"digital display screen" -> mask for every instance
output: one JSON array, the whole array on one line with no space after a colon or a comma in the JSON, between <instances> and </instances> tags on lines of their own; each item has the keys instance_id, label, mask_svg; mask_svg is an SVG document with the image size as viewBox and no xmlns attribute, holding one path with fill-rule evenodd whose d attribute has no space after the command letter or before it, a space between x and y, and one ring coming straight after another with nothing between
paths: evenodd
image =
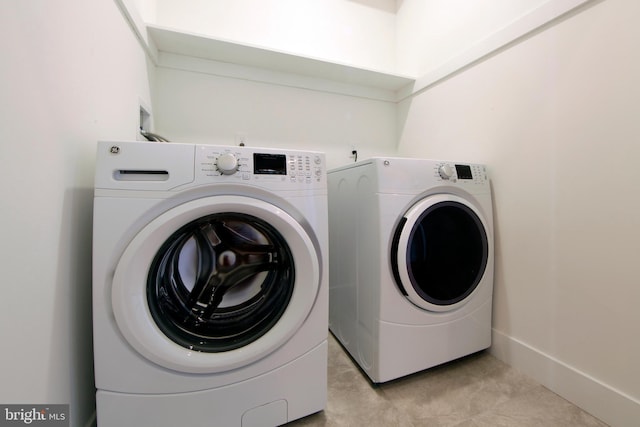
<instances>
[{"instance_id":1,"label":"digital display screen","mask_svg":"<svg viewBox=\"0 0 640 427\"><path fill-rule=\"evenodd\" d=\"M254 170L254 174L273 175L287 175L286 166L286 156L282 154L275 154L253 153Z\"/></svg>"},{"instance_id":2,"label":"digital display screen","mask_svg":"<svg viewBox=\"0 0 640 427\"><path fill-rule=\"evenodd\" d=\"M473 178L470 165L458 165L456 164L455 166L457 174L458 179L473 179Z\"/></svg>"}]
</instances>

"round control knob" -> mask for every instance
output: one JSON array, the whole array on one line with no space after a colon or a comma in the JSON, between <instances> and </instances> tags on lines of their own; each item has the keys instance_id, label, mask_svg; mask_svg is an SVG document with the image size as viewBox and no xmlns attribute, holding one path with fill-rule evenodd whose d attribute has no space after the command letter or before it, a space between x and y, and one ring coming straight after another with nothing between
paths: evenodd
<instances>
[{"instance_id":1,"label":"round control knob","mask_svg":"<svg viewBox=\"0 0 640 427\"><path fill-rule=\"evenodd\" d=\"M217 168L222 174L227 175L231 175L238 171L238 161L234 154L230 153L224 153L217 158L216 164Z\"/></svg>"},{"instance_id":2,"label":"round control knob","mask_svg":"<svg viewBox=\"0 0 640 427\"><path fill-rule=\"evenodd\" d=\"M453 175L454 172L452 167L450 165L446 164L439 167L438 172L441 178L445 180L446 180L450 179Z\"/></svg>"}]
</instances>

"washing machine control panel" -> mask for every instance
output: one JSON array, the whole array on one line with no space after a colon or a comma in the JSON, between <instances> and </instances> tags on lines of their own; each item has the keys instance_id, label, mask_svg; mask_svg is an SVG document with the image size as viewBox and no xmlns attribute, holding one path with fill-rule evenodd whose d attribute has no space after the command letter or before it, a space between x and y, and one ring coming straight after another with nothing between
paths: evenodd
<instances>
[{"instance_id":1,"label":"washing machine control panel","mask_svg":"<svg viewBox=\"0 0 640 427\"><path fill-rule=\"evenodd\" d=\"M319 186L326 187L326 172L325 159L323 153L293 150L266 149L243 147L197 145L196 150L196 175L203 183L212 182L218 183L227 182L251 183L257 185L265 184L272 188L314 188Z\"/></svg>"}]
</instances>

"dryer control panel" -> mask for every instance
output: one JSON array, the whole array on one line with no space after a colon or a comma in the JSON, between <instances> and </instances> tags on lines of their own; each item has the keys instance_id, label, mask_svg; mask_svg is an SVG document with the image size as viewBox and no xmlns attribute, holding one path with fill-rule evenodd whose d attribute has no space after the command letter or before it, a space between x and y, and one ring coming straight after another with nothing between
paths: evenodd
<instances>
[{"instance_id":1,"label":"dryer control panel","mask_svg":"<svg viewBox=\"0 0 640 427\"><path fill-rule=\"evenodd\" d=\"M326 171L324 154L319 152L273 149L265 149L250 147L236 147L197 145L195 158L196 175L199 181L220 183L227 182L250 183L257 185L262 184L284 189L326 187Z\"/></svg>"},{"instance_id":2,"label":"dryer control panel","mask_svg":"<svg viewBox=\"0 0 640 427\"><path fill-rule=\"evenodd\" d=\"M457 182L462 182L485 183L488 179L486 168L484 165L474 164L460 164L454 163L438 162L435 168L435 177L446 181Z\"/></svg>"}]
</instances>

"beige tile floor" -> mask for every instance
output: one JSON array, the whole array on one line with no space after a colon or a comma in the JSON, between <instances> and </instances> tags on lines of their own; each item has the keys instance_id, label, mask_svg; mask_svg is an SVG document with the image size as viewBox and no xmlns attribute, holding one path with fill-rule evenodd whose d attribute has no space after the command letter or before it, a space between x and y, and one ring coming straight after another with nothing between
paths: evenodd
<instances>
[{"instance_id":1,"label":"beige tile floor","mask_svg":"<svg viewBox=\"0 0 640 427\"><path fill-rule=\"evenodd\" d=\"M373 385L330 333L329 345L328 402L324 411L287 424L288 427L308 426L373 427L401 426L470 427L607 427L604 423L494 357L487 352L482 352L418 373L380 385Z\"/></svg>"}]
</instances>

